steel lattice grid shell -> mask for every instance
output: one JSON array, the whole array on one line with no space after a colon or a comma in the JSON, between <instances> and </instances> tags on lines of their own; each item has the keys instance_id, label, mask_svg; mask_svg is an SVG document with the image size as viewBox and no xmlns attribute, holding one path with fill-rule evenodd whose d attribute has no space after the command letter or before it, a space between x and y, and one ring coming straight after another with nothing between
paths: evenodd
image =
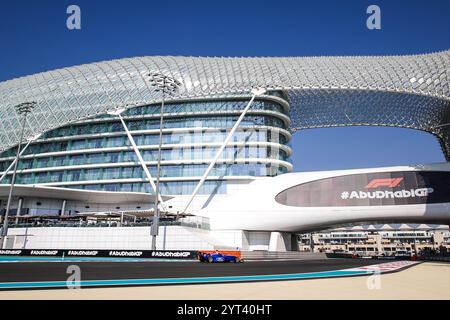
<instances>
[{"instance_id":1,"label":"steel lattice grid shell","mask_svg":"<svg viewBox=\"0 0 450 320\"><path fill-rule=\"evenodd\" d=\"M314 57L258 58L148 57L139 57L101 62L49 71L0 83L0 152L17 144L20 128L20 119L13 107L21 103L34 101L38 104L29 116L25 136L29 137L119 108L124 108L160 102L162 96L150 85L147 77L148 73L160 73L174 78L181 82L181 87L174 99L185 99L218 96L226 97L241 94L250 94L251 88L258 87L284 91L290 103L291 131L311 128L358 125L394 126L422 130L433 134L438 137L447 160L450 160L450 50L431 54L400 56L362 57Z\"/></svg>"}]
</instances>

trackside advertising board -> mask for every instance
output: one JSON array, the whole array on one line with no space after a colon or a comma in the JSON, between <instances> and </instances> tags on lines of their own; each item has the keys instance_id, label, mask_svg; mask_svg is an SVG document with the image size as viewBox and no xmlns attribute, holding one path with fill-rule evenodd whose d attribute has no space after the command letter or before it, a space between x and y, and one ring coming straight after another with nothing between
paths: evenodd
<instances>
[{"instance_id":1,"label":"trackside advertising board","mask_svg":"<svg viewBox=\"0 0 450 320\"><path fill-rule=\"evenodd\" d=\"M138 258L181 259L192 260L197 258L197 251L184 251L182 250L178 251L156 250L74 250L38 249L2 249L0 252L0 256L32 256L36 257L40 256L45 257L83 257L128 258Z\"/></svg>"},{"instance_id":2,"label":"trackside advertising board","mask_svg":"<svg viewBox=\"0 0 450 320\"><path fill-rule=\"evenodd\" d=\"M450 172L420 171L404 171L402 172L387 172L354 174L328 178L312 181L295 186L283 191L276 196L276 201L281 204L289 206L306 207L332 207L365 206L410 205L421 204L450 203Z\"/></svg>"}]
</instances>

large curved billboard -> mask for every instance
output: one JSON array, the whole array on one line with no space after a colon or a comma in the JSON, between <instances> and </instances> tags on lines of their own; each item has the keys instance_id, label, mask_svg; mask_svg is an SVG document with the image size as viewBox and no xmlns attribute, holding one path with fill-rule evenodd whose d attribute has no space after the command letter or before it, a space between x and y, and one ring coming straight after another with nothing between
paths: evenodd
<instances>
[{"instance_id":1,"label":"large curved billboard","mask_svg":"<svg viewBox=\"0 0 450 320\"><path fill-rule=\"evenodd\" d=\"M299 207L325 207L366 206L405 205L439 203L450 203L450 172L426 171L404 171L402 172L387 172L356 174L327 178L300 184L283 191L276 196L276 201L283 205Z\"/></svg>"}]
</instances>

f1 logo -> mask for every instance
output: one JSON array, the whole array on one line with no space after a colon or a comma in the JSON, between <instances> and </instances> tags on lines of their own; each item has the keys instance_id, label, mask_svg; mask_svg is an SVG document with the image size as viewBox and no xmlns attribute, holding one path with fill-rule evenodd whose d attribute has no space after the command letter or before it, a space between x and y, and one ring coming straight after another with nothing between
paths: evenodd
<instances>
[{"instance_id":1,"label":"f1 logo","mask_svg":"<svg viewBox=\"0 0 450 320\"><path fill-rule=\"evenodd\" d=\"M394 178L378 179L374 179L371 181L369 183L365 188L370 189L381 187L387 187L394 188L398 186L403 180L403 178L401 177L399 178Z\"/></svg>"}]
</instances>

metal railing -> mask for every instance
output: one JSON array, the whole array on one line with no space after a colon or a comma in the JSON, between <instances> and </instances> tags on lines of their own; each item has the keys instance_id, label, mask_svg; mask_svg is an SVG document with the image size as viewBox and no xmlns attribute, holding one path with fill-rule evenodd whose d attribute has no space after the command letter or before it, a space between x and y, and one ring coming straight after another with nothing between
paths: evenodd
<instances>
[{"instance_id":1,"label":"metal railing","mask_svg":"<svg viewBox=\"0 0 450 320\"><path fill-rule=\"evenodd\" d=\"M85 222L63 223L59 222L33 223L24 223L10 224L8 228L25 228L64 227L85 227L94 228L117 227L152 227L152 221L142 222L121 223L116 221L108 223L91 223ZM182 221L179 220L175 221L162 221L158 224L161 226L178 226L209 230L209 223L201 222L197 222Z\"/></svg>"}]
</instances>

